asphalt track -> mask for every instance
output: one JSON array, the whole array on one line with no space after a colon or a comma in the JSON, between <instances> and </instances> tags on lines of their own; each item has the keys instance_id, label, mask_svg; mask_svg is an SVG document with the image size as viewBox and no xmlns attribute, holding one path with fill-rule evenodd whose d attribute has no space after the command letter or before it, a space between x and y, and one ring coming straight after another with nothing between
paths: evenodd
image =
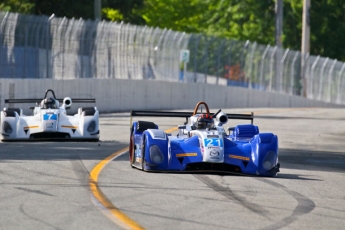
<instances>
[{"instance_id":1,"label":"asphalt track","mask_svg":"<svg viewBox=\"0 0 345 230\"><path fill-rule=\"evenodd\" d=\"M131 168L128 161L129 119L128 113L114 114L101 114L101 142L0 142L0 229L173 229L340 229L345 229L345 111L341 109L298 109L249 109L223 110L230 113L254 111L255 117L254 124L258 125L261 132L273 132L279 136L281 171L276 178L271 178L231 175L203 174L152 173L147 173ZM183 119L159 118L155 120L161 129L168 130L184 122ZM231 121L226 126L231 126L244 121ZM141 120L153 120L149 118L137 118Z\"/></svg>"}]
</instances>

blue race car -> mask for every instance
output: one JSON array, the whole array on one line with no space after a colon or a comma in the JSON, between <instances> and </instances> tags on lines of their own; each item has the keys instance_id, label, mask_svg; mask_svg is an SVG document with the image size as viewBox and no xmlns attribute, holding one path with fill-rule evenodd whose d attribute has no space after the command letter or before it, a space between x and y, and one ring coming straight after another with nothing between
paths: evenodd
<instances>
[{"instance_id":1,"label":"blue race car","mask_svg":"<svg viewBox=\"0 0 345 230\"><path fill-rule=\"evenodd\" d=\"M187 112L140 111L132 111L130 116L171 117L182 117L186 119L185 125L178 125L178 132L175 136L158 129L158 127L155 123L146 121L135 121L132 123L129 149L129 158L131 166L145 171L166 172L220 172L266 176L275 176L279 171L280 165L278 162L278 137L272 133L259 133L259 128L253 124L254 117L253 113L249 114L225 114L220 110L214 114L210 114L208 106L205 102L199 102L196 106L193 113ZM228 129L228 134L223 125L227 123L229 119L240 119L251 120L251 124L242 124ZM203 107L205 112L202 112Z\"/></svg>"}]
</instances>

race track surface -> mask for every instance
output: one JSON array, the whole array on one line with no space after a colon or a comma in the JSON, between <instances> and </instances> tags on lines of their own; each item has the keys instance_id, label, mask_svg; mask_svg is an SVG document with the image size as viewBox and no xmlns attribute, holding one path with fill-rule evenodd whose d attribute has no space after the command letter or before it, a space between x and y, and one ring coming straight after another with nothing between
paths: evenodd
<instances>
[{"instance_id":1,"label":"race track surface","mask_svg":"<svg viewBox=\"0 0 345 230\"><path fill-rule=\"evenodd\" d=\"M273 132L279 136L281 171L276 178L271 178L233 175L161 173L147 173L130 167L126 148L128 147L130 122L129 113L101 114L101 142L0 142L0 229L158 229L184 230L223 229L345 229L345 111L341 109L298 108L294 109L261 109L248 109L222 110L229 113L254 112L254 124L259 126L261 132ZM164 131L184 122L184 119L158 118L135 118L139 120L155 121ZM236 125L247 121L229 121L226 127Z\"/></svg>"}]
</instances>

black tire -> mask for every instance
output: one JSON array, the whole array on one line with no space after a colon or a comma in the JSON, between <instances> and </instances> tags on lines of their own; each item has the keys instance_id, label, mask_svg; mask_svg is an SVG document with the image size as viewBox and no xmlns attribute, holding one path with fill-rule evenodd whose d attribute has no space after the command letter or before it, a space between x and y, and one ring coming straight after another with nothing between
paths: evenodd
<instances>
[{"instance_id":1,"label":"black tire","mask_svg":"<svg viewBox=\"0 0 345 230\"><path fill-rule=\"evenodd\" d=\"M96 111L95 108L91 107L87 107L89 108L82 108L82 116L92 116L94 115Z\"/></svg>"},{"instance_id":2,"label":"black tire","mask_svg":"<svg viewBox=\"0 0 345 230\"><path fill-rule=\"evenodd\" d=\"M6 117L15 117L15 113L17 113L19 117L20 113L20 109L18 108L7 108L4 112Z\"/></svg>"},{"instance_id":3,"label":"black tire","mask_svg":"<svg viewBox=\"0 0 345 230\"><path fill-rule=\"evenodd\" d=\"M137 131L142 132L148 129L156 129L156 127L157 127L155 123L146 121L138 121L137 130Z\"/></svg>"},{"instance_id":4,"label":"black tire","mask_svg":"<svg viewBox=\"0 0 345 230\"><path fill-rule=\"evenodd\" d=\"M95 108L93 107L81 107L81 110L82 112L86 110L90 110L90 109L95 111Z\"/></svg>"},{"instance_id":5,"label":"black tire","mask_svg":"<svg viewBox=\"0 0 345 230\"><path fill-rule=\"evenodd\" d=\"M130 138L129 151L129 159L130 165L133 169L133 165L135 161L135 156L134 156L136 145L135 147L134 138L134 128L132 125Z\"/></svg>"}]
</instances>

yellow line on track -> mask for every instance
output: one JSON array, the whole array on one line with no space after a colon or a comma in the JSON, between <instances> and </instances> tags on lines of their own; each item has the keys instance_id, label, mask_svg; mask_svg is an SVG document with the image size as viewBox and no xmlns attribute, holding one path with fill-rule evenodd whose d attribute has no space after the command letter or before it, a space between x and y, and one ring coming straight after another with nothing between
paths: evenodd
<instances>
[{"instance_id":1,"label":"yellow line on track","mask_svg":"<svg viewBox=\"0 0 345 230\"><path fill-rule=\"evenodd\" d=\"M129 150L127 149L129 148L125 148L121 150L112 154L103 160L98 164L94 167L90 173L90 177L89 184L92 195L115 217L123 224L130 229L136 230L140 230L145 229L137 223L126 215L113 205L100 189L98 185L98 177L103 167L113 159L123 153Z\"/></svg>"},{"instance_id":2,"label":"yellow line on track","mask_svg":"<svg viewBox=\"0 0 345 230\"><path fill-rule=\"evenodd\" d=\"M100 204L105 208L115 217L121 222L121 226L131 229L136 230L141 230L145 229L113 205L101 190L98 185L98 177L103 168L112 160L128 150L128 147L125 148L120 150L112 154L104 159L93 168L90 173L89 184L89 185L91 192L95 199L97 199ZM177 127L166 130L165 132L169 133L174 131L178 129L176 128Z\"/></svg>"}]
</instances>

